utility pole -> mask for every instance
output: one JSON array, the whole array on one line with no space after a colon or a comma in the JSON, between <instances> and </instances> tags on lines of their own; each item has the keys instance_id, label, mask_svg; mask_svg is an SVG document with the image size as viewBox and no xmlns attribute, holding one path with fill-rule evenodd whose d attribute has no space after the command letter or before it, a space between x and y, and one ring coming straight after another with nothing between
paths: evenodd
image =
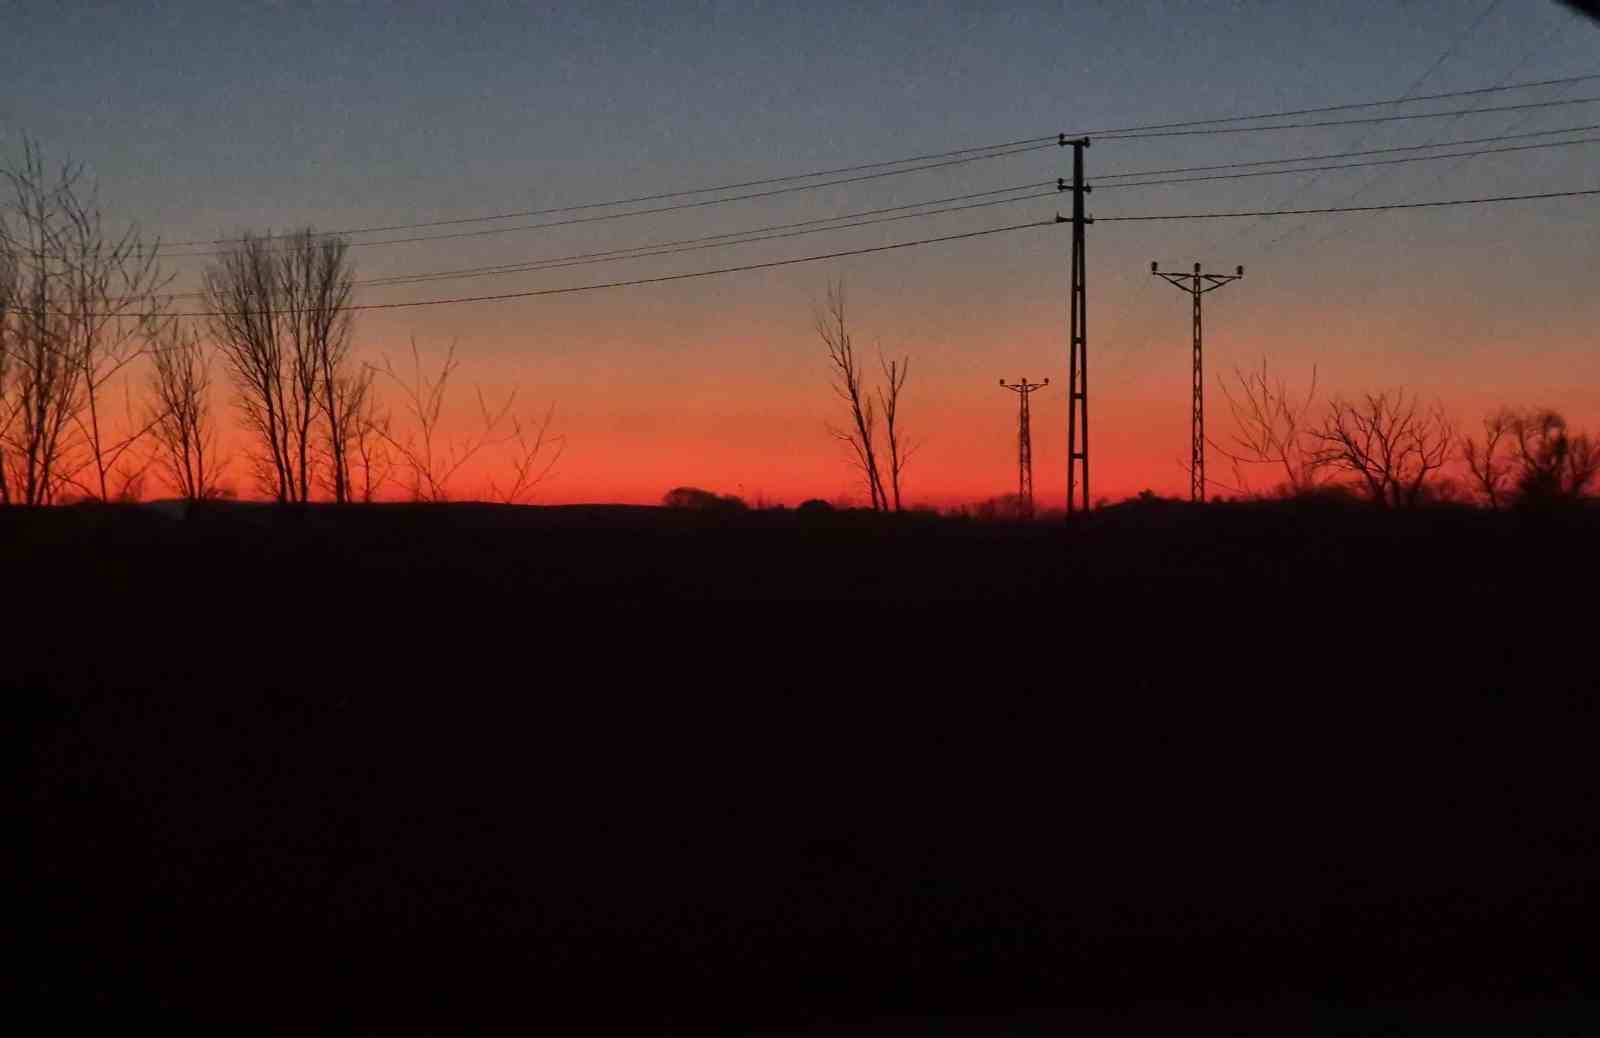
<instances>
[{"instance_id":1,"label":"utility pole","mask_svg":"<svg viewBox=\"0 0 1600 1038\"><path fill-rule=\"evenodd\" d=\"M1085 226L1093 221L1085 215L1085 196L1093 189L1084 182L1084 151L1090 144L1090 138L1069 139L1062 133L1057 142L1062 147L1070 145L1073 149L1073 178L1070 186L1064 178L1058 178L1058 190L1073 191L1072 244L1070 273L1069 332L1069 371L1067 513L1070 518L1077 506L1087 513L1089 503L1088 397L1085 266ZM1058 213L1055 222L1069 222Z\"/></svg>"},{"instance_id":2,"label":"utility pole","mask_svg":"<svg viewBox=\"0 0 1600 1038\"><path fill-rule=\"evenodd\" d=\"M1009 384L1002 378L999 383L1002 387L1017 393L1019 397L1018 454L1019 502L1024 518L1031 518L1034 513L1033 474L1032 465L1029 397L1031 393L1049 384L1049 378L1040 383L1031 383L1025 378L1016 384Z\"/></svg>"},{"instance_id":3,"label":"utility pole","mask_svg":"<svg viewBox=\"0 0 1600 1038\"><path fill-rule=\"evenodd\" d=\"M1159 271L1158 262L1153 261L1150 268L1153 274L1192 296L1193 378L1192 396L1191 501L1204 502L1206 498L1202 344L1202 305L1201 296L1243 276L1243 267L1238 265L1234 274L1204 274L1199 263L1194 264L1192 274Z\"/></svg>"}]
</instances>

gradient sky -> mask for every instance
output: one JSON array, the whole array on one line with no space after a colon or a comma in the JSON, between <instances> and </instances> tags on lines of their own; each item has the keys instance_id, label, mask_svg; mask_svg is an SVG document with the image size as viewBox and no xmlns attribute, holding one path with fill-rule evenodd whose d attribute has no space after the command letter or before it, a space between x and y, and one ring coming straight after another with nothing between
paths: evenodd
<instances>
[{"instance_id":1,"label":"gradient sky","mask_svg":"<svg viewBox=\"0 0 1600 1038\"><path fill-rule=\"evenodd\" d=\"M53 158L83 159L97 176L104 208L171 242L308 224L329 229L446 219L655 193L1065 132L1355 102L1600 72L1600 27L1547 0L1299 3L854 4L156 3L12 2L0 48L0 152L14 157L26 132ZM552 403L569 447L541 500L653 501L679 483L789 501L861 493L824 423L839 418L809 310L830 278L846 278L861 342L912 358L904 420L923 447L906 475L910 499L944 504L1012 490L1016 399L997 379L1053 379L1034 399L1036 479L1042 505L1064 496L1066 226L721 277L539 299L363 313L356 324L361 356L400 358L411 335L430 356L456 341L465 379L498 394L516 386L529 413ZM1313 364L1330 393L1403 385L1443 400L1463 422L1500 403L1553 405L1589 429L1600 427L1600 199L1583 198L1466 209L1179 223L1102 223L1088 229L1095 497L1186 490L1189 357L1187 299L1148 274L1149 262L1247 269L1246 280L1207 297L1207 363L1212 374L1267 356L1277 371L1303 383ZM924 173L637 219L428 242L354 248L360 278L499 263L739 230L1066 175L1069 153L1053 149ZM1091 215L1353 205L1600 187L1600 145L1395 166L1094 193ZM1600 103L1438 120L1253 134L1097 142L1088 152L1089 174L1332 152L1600 123ZM362 303L508 292L759 262L1050 218L1057 198L689 254L503 276L363 289ZM1471 106L1600 96L1599 81L1471 99ZM180 290L196 288L204 257L174 257ZM1209 386L1214 439L1228 435L1214 377Z\"/></svg>"}]
</instances>

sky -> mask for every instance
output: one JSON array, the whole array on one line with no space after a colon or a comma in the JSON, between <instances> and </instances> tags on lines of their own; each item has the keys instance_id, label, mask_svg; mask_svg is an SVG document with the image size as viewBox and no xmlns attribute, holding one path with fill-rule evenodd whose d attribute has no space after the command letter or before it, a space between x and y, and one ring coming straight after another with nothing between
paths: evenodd
<instances>
[{"instance_id":1,"label":"sky","mask_svg":"<svg viewBox=\"0 0 1600 1038\"><path fill-rule=\"evenodd\" d=\"M1205 300L1208 432L1220 442L1231 433L1216 377L1265 358L1277 374L1330 395L1402 386L1442 403L1466 426L1499 404L1556 406L1578 425L1600 430L1600 195L1473 207L1252 219L1114 222L1116 216L1367 205L1600 188L1600 144L1341 170L1121 189L1095 178L1125 172L1387 148L1600 125L1600 103L1283 131L1092 140L1098 130L1382 100L1600 73L1600 26L1549 0L983 4L509 4L34 2L12 2L0 53L0 154L12 160L29 134L49 159L86 162L106 212L162 239L179 293L198 288L213 238L309 225L327 231L456 220L749 181L1065 133L1089 133L1088 307L1094 498L1187 491L1190 357L1189 300L1149 274L1149 262L1247 273ZM364 361L406 363L410 341L432 363L453 343L462 366L449 420L464 435L476 409L473 386L533 417L551 406L566 449L538 500L651 502L684 483L776 502L865 496L827 425L844 420L810 316L829 281L845 281L858 346L911 361L902 420L919 448L905 475L908 500L945 506L1014 490L1017 399L998 380L1052 379L1032 400L1035 482L1042 507L1065 501L1068 226L1054 226L718 276L560 295L360 312L356 347ZM359 279L507 264L760 228L1013 186L1047 189L1070 170L1070 149L1046 148L914 173L663 213L533 229L556 218L629 212L647 204L349 236ZM518 292L755 264L1040 221L1070 206L1064 195L857 228L600 264L360 288L358 303L387 303ZM1322 120L1600 97L1599 79L1321 116ZM1464 149L1600 136L1600 128Z\"/></svg>"}]
</instances>

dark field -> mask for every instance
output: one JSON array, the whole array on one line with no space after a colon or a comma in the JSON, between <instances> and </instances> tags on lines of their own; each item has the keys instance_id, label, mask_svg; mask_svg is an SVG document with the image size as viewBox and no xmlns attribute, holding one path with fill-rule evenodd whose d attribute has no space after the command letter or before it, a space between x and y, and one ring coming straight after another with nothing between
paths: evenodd
<instances>
[{"instance_id":1,"label":"dark field","mask_svg":"<svg viewBox=\"0 0 1600 1038\"><path fill-rule=\"evenodd\" d=\"M176 521L141 508L0 512L8 680L25 762L20 1001L45 1005L57 1020L277 1031L778 1034L1419 1033L1442 1025L1565 1034L1597 969L1600 785L1593 762L1600 515L1391 514L1304 505L1187 507L1160 503L1107 509L1067 529L765 512L725 520L636 508L383 507L352 511L219 507Z\"/></svg>"}]
</instances>

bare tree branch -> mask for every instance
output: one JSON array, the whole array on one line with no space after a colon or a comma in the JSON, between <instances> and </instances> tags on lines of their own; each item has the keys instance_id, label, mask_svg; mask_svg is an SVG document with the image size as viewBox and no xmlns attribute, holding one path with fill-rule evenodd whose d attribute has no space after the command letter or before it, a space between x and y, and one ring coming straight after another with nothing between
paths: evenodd
<instances>
[{"instance_id":1,"label":"bare tree branch","mask_svg":"<svg viewBox=\"0 0 1600 1038\"><path fill-rule=\"evenodd\" d=\"M813 326L825 346L833 372L832 389L849 408L851 427L847 432L829 426L829 433L846 444L863 474L874 511L886 510L889 504L878 462L875 445L877 418L876 401L862 388L862 373L857 360L848 326L845 288L842 281L828 284L824 302L813 310Z\"/></svg>"},{"instance_id":2,"label":"bare tree branch","mask_svg":"<svg viewBox=\"0 0 1600 1038\"><path fill-rule=\"evenodd\" d=\"M1336 399L1330 405L1322 425L1311 432L1316 464L1346 473L1369 500L1382 507L1414 507L1421 503L1429 482L1450 457L1456 442L1455 426L1439 404L1424 408L1415 396L1403 389L1366 394L1359 403Z\"/></svg>"},{"instance_id":3,"label":"bare tree branch","mask_svg":"<svg viewBox=\"0 0 1600 1038\"><path fill-rule=\"evenodd\" d=\"M105 228L92 186L85 186L83 166L68 161L51 174L33 142L25 140L20 164L0 173L9 192L0 214L0 500L35 505L50 503L64 486L77 486L90 496L109 498L115 481L126 489L132 478L117 467L145 432L131 418L126 430L112 431L104 406L107 391L167 323L162 292L171 279L161 274L154 247L146 244L135 227L116 235ZM76 478L85 469L92 473L87 481Z\"/></svg>"}]
</instances>

